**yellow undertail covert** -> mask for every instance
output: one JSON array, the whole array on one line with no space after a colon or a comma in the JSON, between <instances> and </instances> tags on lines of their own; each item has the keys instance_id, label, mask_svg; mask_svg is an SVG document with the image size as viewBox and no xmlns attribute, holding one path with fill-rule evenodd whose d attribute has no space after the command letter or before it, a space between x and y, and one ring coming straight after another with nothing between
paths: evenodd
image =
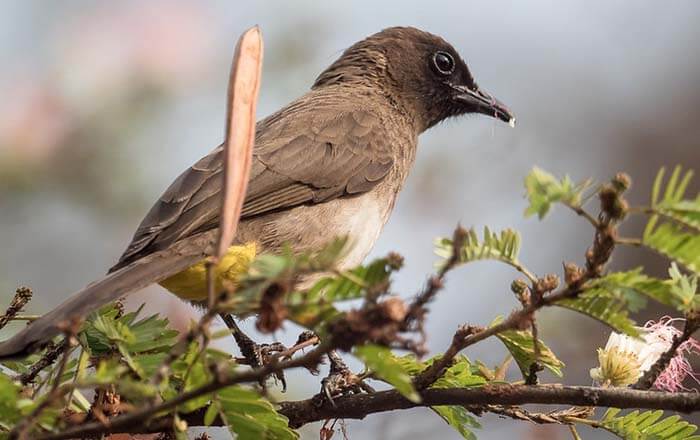
<instances>
[{"instance_id":1,"label":"yellow undertail covert","mask_svg":"<svg viewBox=\"0 0 700 440\"><path fill-rule=\"evenodd\" d=\"M256 245L253 241L242 245L235 245L230 247L218 265L214 267L214 283L216 292L222 292L225 284L236 284L237 280L247 271L256 254ZM179 297L191 301L206 301L208 297L205 262L201 261L193 266L162 281L160 285Z\"/></svg>"}]
</instances>

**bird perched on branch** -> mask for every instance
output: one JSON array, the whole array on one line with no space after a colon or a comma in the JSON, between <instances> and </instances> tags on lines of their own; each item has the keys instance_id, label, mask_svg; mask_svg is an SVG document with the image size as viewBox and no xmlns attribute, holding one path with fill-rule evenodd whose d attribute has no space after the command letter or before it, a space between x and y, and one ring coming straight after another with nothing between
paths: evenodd
<instances>
[{"instance_id":1,"label":"bird perched on branch","mask_svg":"<svg viewBox=\"0 0 700 440\"><path fill-rule=\"evenodd\" d=\"M478 86L465 62L451 45L438 36L410 27L394 27L381 31L351 46L315 80L310 91L280 110L257 123L252 167L237 234L231 247L215 269L217 288L243 274L256 254L277 252L287 245L297 252L318 250L340 235L349 237L349 248L339 265L341 270L360 264L374 244L390 214L415 160L418 135L446 118L477 112L514 124L514 118L509 109ZM0 358L17 357L33 351L59 332L57 324L74 316L83 316L128 293L156 282L185 300L206 305L207 297L204 258L211 253L216 240L220 214L223 162L221 145L180 175L161 196L138 227L130 244L107 276L71 296L65 302L0 345Z\"/></svg>"}]
</instances>

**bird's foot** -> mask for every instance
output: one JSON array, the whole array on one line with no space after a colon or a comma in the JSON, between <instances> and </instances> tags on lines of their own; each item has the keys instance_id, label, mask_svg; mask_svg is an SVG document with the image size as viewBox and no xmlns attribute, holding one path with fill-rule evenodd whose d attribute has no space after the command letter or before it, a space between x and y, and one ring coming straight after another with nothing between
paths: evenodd
<instances>
[{"instance_id":1,"label":"bird's foot","mask_svg":"<svg viewBox=\"0 0 700 440\"><path fill-rule=\"evenodd\" d=\"M236 358L236 360L239 364L248 365L253 368L260 368L268 364L274 357L278 357L289 349L281 343L275 342L270 344L266 343L258 344L244 332L239 327L232 315L228 314L221 314L221 317L231 332L241 353L242 357ZM267 379L272 376L282 384L283 391L286 391L286 379L281 371L272 375L268 375L260 379L259 383L264 388Z\"/></svg>"},{"instance_id":2,"label":"bird's foot","mask_svg":"<svg viewBox=\"0 0 700 440\"><path fill-rule=\"evenodd\" d=\"M330 367L329 375L323 379L321 383L321 393L314 397L314 403L318 406L322 406L326 400L335 406L334 399L349 394L358 394L364 392L371 393L375 391L371 386L364 382L363 378L350 370L335 350L328 352Z\"/></svg>"},{"instance_id":3,"label":"bird's foot","mask_svg":"<svg viewBox=\"0 0 700 440\"><path fill-rule=\"evenodd\" d=\"M260 368L274 361L281 359L290 359L297 352L305 348L319 343L319 338L315 333L308 331L301 333L295 345L289 348L279 342L258 344L244 332L239 327L232 316L228 314L222 314L221 317L231 331L241 353L242 357L237 359L238 364L248 365L254 368ZM286 380L282 371L278 371L265 377L260 380L260 384L263 388L267 379L272 376L282 384L282 392L286 391ZM312 367L308 368L313 372Z\"/></svg>"}]
</instances>

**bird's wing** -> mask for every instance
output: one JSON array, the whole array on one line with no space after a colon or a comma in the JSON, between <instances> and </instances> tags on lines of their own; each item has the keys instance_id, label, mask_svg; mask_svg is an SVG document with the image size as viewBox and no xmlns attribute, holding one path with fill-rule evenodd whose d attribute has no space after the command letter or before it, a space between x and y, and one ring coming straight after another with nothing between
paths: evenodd
<instances>
[{"instance_id":1,"label":"bird's wing","mask_svg":"<svg viewBox=\"0 0 700 440\"><path fill-rule=\"evenodd\" d=\"M305 203L317 202L370 190L387 175L393 163L390 147L379 120L368 112L318 112L335 115L331 118L296 120L284 117L284 111L259 122L251 176L242 216L248 218ZM176 179L144 219L132 242L117 266L104 278L75 293L59 306L0 344L0 360L26 355L60 332L59 327L62 322L73 317L82 317L115 299L179 272L204 258L212 249L221 201L218 195L221 186L222 156L221 148L217 148Z\"/></svg>"},{"instance_id":2,"label":"bird's wing","mask_svg":"<svg viewBox=\"0 0 700 440\"><path fill-rule=\"evenodd\" d=\"M324 103L311 101L288 107L258 124L250 179L241 217L245 219L307 203L315 203L370 190L387 175L393 164L391 149L379 118L364 110L339 112L323 108ZM138 228L130 244L112 271L156 251L161 250L186 237L218 226L223 151L220 146L195 164L176 179L151 209ZM289 113L301 114L302 117L292 117ZM308 105L316 105L312 110Z\"/></svg>"}]
</instances>

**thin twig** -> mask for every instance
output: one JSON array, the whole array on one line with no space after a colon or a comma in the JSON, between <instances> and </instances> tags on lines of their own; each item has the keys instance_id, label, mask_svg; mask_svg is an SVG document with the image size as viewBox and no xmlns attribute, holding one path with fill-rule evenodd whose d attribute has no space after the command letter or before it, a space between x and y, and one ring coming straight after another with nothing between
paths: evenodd
<instances>
[{"instance_id":1,"label":"thin twig","mask_svg":"<svg viewBox=\"0 0 700 440\"><path fill-rule=\"evenodd\" d=\"M32 364L26 372L19 375L17 378L23 385L26 385L33 382L39 373L49 366L53 364L64 351L67 347L67 341L63 340L57 345L50 343L44 354L36 363Z\"/></svg>"},{"instance_id":2,"label":"thin twig","mask_svg":"<svg viewBox=\"0 0 700 440\"><path fill-rule=\"evenodd\" d=\"M644 245L643 241L641 239L635 238L620 237L615 239L615 244L625 245L629 246L640 247Z\"/></svg>"},{"instance_id":3,"label":"thin twig","mask_svg":"<svg viewBox=\"0 0 700 440\"><path fill-rule=\"evenodd\" d=\"M16 315L9 320L14 321L34 321L40 318L43 315Z\"/></svg>"},{"instance_id":4,"label":"thin twig","mask_svg":"<svg viewBox=\"0 0 700 440\"><path fill-rule=\"evenodd\" d=\"M666 212L647 206L638 206L634 207L629 207L628 212L636 214L644 214L653 216L656 215L664 218L680 225L691 230L700 232L700 228L696 224L692 224L688 222L683 220L682 217L674 216L670 215Z\"/></svg>"},{"instance_id":5,"label":"thin twig","mask_svg":"<svg viewBox=\"0 0 700 440\"><path fill-rule=\"evenodd\" d=\"M580 206L575 205L568 203L563 203L578 215L582 217L588 221L594 228L599 228L599 221L593 216L585 210Z\"/></svg>"},{"instance_id":6,"label":"thin twig","mask_svg":"<svg viewBox=\"0 0 700 440\"><path fill-rule=\"evenodd\" d=\"M562 410L543 413L537 412L532 412L518 406L490 405L484 405L486 406L468 407L470 411L477 413L485 411L518 420L527 421L536 424L559 424L570 425L574 423L572 417L581 418L586 418L592 415L591 407L574 407Z\"/></svg>"}]
</instances>

